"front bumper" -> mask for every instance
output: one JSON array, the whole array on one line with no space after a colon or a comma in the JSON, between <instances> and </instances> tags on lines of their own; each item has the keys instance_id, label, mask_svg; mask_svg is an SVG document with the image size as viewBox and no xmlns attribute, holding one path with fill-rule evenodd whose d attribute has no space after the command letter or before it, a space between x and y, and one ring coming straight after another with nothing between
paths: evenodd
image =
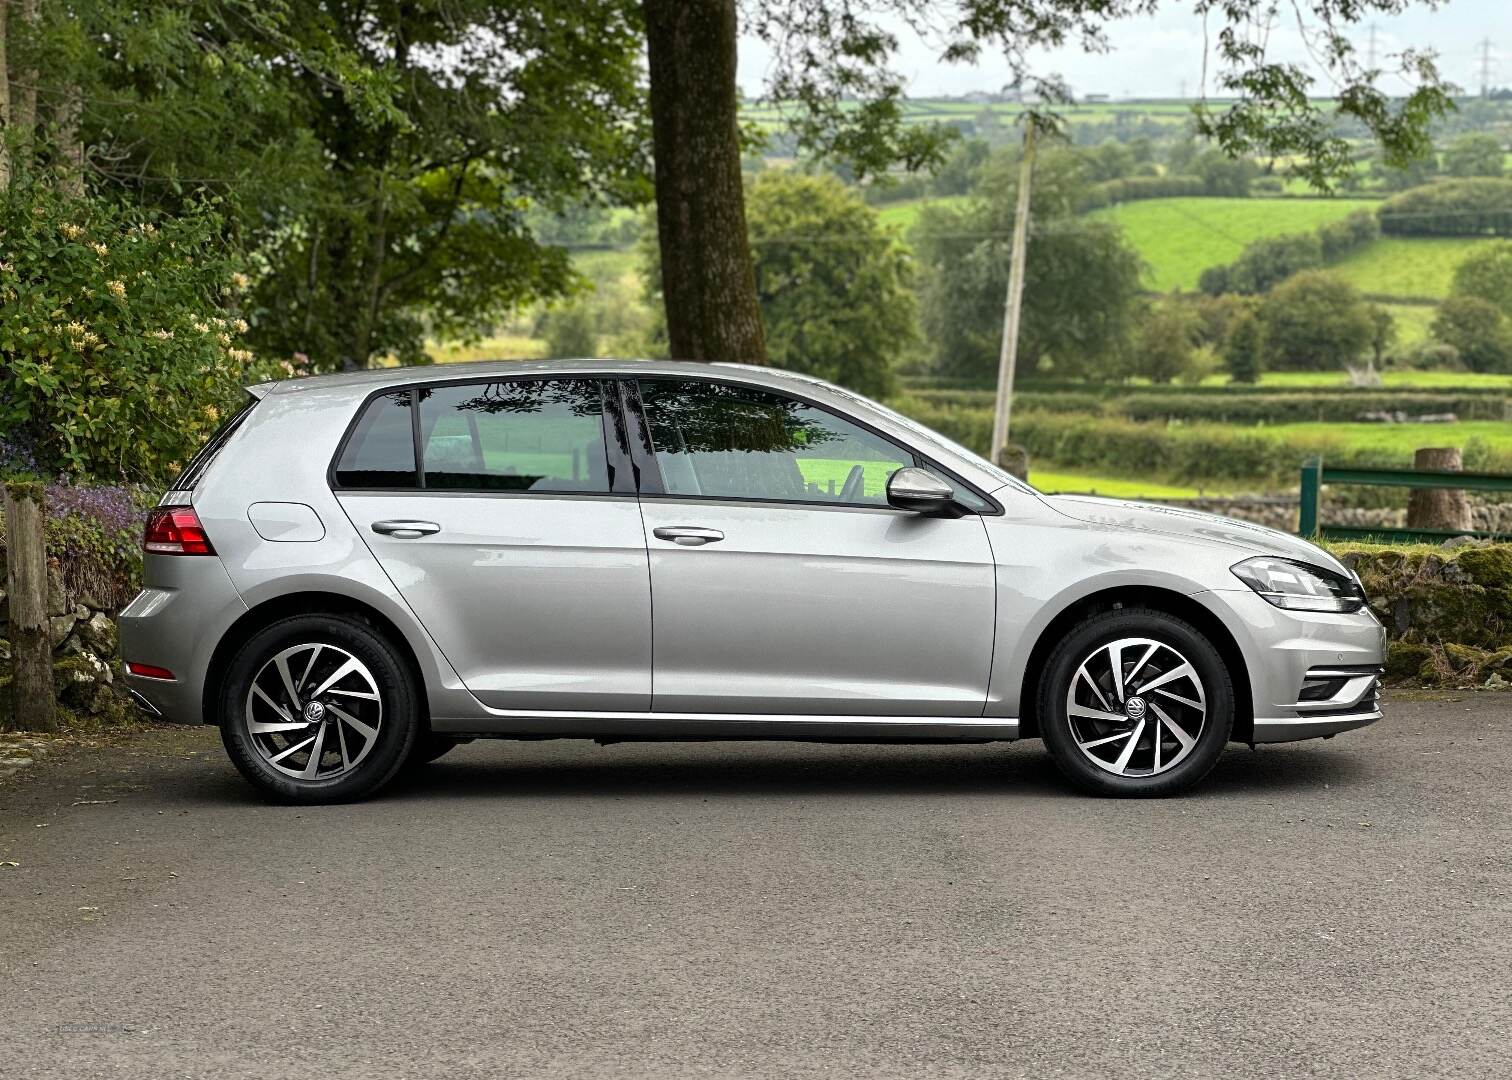
<instances>
[{"instance_id":1,"label":"front bumper","mask_svg":"<svg viewBox=\"0 0 1512 1080\"><path fill-rule=\"evenodd\" d=\"M1367 608L1351 614L1289 611L1275 607L1248 589L1211 593L1227 609L1225 619L1243 651L1250 674L1254 721L1252 739L1254 743L1273 743L1327 737L1372 723L1381 718L1378 700L1379 680L1385 660L1385 630Z\"/></svg>"}]
</instances>

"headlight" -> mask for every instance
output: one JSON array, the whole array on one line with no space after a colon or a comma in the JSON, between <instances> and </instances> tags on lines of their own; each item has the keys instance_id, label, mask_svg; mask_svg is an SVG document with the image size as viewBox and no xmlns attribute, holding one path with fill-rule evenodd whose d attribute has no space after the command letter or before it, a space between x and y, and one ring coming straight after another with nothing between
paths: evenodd
<instances>
[{"instance_id":1,"label":"headlight","mask_svg":"<svg viewBox=\"0 0 1512 1080\"><path fill-rule=\"evenodd\" d=\"M1257 557L1239 563L1231 568L1237 577L1275 607L1292 610L1335 612L1352 612L1360 610L1367 601L1357 580L1322 568L1279 558Z\"/></svg>"}]
</instances>

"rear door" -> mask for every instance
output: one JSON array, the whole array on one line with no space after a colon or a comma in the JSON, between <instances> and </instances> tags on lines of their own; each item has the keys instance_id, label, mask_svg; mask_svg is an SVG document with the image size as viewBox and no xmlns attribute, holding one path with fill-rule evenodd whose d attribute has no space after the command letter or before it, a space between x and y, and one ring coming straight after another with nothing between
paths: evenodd
<instances>
[{"instance_id":1,"label":"rear door","mask_svg":"<svg viewBox=\"0 0 1512 1080\"><path fill-rule=\"evenodd\" d=\"M370 549L471 692L492 708L537 711L644 711L650 708L650 595L646 548L616 393L601 380L580 378L512 378L416 387L379 395L369 402L340 452L333 477L338 498Z\"/></svg>"},{"instance_id":2,"label":"rear door","mask_svg":"<svg viewBox=\"0 0 1512 1080\"><path fill-rule=\"evenodd\" d=\"M928 517L891 508L884 497L887 478L899 467L918 463L913 452L831 411L769 390L718 381L653 378L638 381L644 424L637 451L646 453L641 503L649 548L654 614L653 710L683 712L970 717L981 715L986 700L994 635L995 571L984 523L975 512L954 518ZM990 503L962 490L962 497L990 510Z\"/></svg>"}]
</instances>

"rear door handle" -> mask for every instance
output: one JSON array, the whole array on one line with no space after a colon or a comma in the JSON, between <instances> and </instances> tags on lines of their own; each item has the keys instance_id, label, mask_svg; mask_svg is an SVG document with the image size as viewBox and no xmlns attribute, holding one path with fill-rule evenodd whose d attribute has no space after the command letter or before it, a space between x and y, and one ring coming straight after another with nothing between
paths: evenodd
<instances>
[{"instance_id":1,"label":"rear door handle","mask_svg":"<svg viewBox=\"0 0 1512 1080\"><path fill-rule=\"evenodd\" d=\"M442 530L438 523L415 520L386 520L372 523L370 528L376 533L400 539L413 539L437 533Z\"/></svg>"},{"instance_id":2,"label":"rear door handle","mask_svg":"<svg viewBox=\"0 0 1512 1080\"><path fill-rule=\"evenodd\" d=\"M723 540L725 535L720 531L710 528L690 526L675 526L653 528L653 535L660 539L672 541L683 546L698 546Z\"/></svg>"}]
</instances>

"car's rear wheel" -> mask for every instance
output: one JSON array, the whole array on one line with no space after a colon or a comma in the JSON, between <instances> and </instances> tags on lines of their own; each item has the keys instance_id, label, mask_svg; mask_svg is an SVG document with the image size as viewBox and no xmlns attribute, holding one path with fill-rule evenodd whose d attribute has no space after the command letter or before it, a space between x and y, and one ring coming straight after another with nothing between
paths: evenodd
<instances>
[{"instance_id":1,"label":"car's rear wheel","mask_svg":"<svg viewBox=\"0 0 1512 1080\"><path fill-rule=\"evenodd\" d=\"M1172 795L1197 783L1214 767L1229 738L1234 718L1233 680L1214 644L1190 623L1154 609L1119 609L1097 615L1074 627L1052 654L1041 683L1038 704L1041 735L1061 771L1079 788L1102 795Z\"/></svg>"},{"instance_id":2,"label":"car's rear wheel","mask_svg":"<svg viewBox=\"0 0 1512 1080\"><path fill-rule=\"evenodd\" d=\"M254 635L231 661L222 689L220 723L223 741L235 766L250 781L276 800L295 803L325 803L355 800L375 792L392 778L411 753L419 728L419 694L409 671L386 638L365 622L343 615L309 615L280 620Z\"/></svg>"}]
</instances>

